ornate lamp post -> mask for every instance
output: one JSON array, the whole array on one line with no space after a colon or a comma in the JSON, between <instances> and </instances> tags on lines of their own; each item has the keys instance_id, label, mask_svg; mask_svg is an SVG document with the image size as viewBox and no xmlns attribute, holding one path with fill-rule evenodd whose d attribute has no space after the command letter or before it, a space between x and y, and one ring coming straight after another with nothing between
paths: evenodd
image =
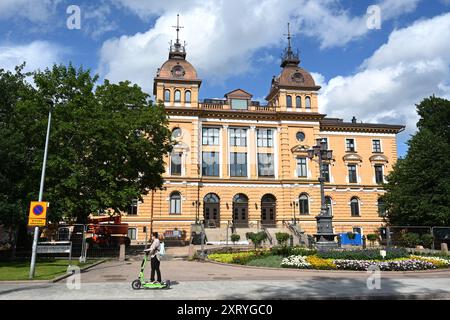
<instances>
[{"instance_id":1,"label":"ornate lamp post","mask_svg":"<svg viewBox=\"0 0 450 320\"><path fill-rule=\"evenodd\" d=\"M325 250L335 248L337 247L337 243L335 241L336 233L335 235L333 231L332 220L332 216L329 211L327 207L325 202L324 183L323 171L322 169L323 165L323 161L328 161L332 160L332 150L327 150L326 142L324 138L319 143L308 150L308 156L311 160L315 157L319 158L318 159L319 167L319 179L321 195L321 207L320 214L316 216L317 224L317 234L313 235L316 237L316 245L319 250Z\"/></svg>"}]
</instances>

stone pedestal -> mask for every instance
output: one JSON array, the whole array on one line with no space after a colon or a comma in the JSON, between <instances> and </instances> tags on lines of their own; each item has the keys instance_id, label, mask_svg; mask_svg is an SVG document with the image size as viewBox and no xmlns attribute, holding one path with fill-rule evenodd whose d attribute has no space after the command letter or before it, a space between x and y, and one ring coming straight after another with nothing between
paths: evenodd
<instances>
[{"instance_id":1,"label":"stone pedestal","mask_svg":"<svg viewBox=\"0 0 450 320\"><path fill-rule=\"evenodd\" d=\"M317 225L317 234L313 234L316 239L316 248L320 251L334 249L338 247L338 245L335 241L336 234L333 233L332 222L332 216L324 215L316 215Z\"/></svg>"},{"instance_id":2,"label":"stone pedestal","mask_svg":"<svg viewBox=\"0 0 450 320\"><path fill-rule=\"evenodd\" d=\"M441 252L447 255L449 254L448 250L448 246L447 243L441 243Z\"/></svg>"},{"instance_id":3,"label":"stone pedestal","mask_svg":"<svg viewBox=\"0 0 450 320\"><path fill-rule=\"evenodd\" d=\"M123 244L120 244L119 259L119 261L123 262L124 260L125 262L125 244L121 243Z\"/></svg>"}]
</instances>

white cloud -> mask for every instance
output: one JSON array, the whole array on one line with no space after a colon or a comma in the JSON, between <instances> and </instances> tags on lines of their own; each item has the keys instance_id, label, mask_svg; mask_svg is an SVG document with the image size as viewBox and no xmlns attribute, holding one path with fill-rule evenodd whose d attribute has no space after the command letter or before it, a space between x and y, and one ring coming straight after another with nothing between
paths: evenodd
<instances>
[{"instance_id":1,"label":"white cloud","mask_svg":"<svg viewBox=\"0 0 450 320\"><path fill-rule=\"evenodd\" d=\"M443 39L450 29L450 13L433 18L419 21L406 28L396 30L391 33L387 42L362 64L356 74L348 76L338 76L324 83L320 97L321 112L327 113L330 117L340 117L349 120L354 115L360 120L366 122L406 124L406 133L413 133L416 129L417 116L415 105L424 98L434 94L445 97L450 98L450 42Z\"/></svg>"},{"instance_id":2,"label":"white cloud","mask_svg":"<svg viewBox=\"0 0 450 320\"><path fill-rule=\"evenodd\" d=\"M51 67L55 63L59 63L64 50L57 45L44 41L35 41L26 45L0 45L0 68L13 71L16 66L26 62L26 66L25 71L33 71L37 69L43 70L47 67Z\"/></svg>"},{"instance_id":3,"label":"white cloud","mask_svg":"<svg viewBox=\"0 0 450 320\"><path fill-rule=\"evenodd\" d=\"M18 17L27 19L33 22L43 22L47 21L52 14L54 14L57 6L62 0L0 0L0 20L5 19L16 18Z\"/></svg>"},{"instance_id":4,"label":"white cloud","mask_svg":"<svg viewBox=\"0 0 450 320\"><path fill-rule=\"evenodd\" d=\"M253 55L259 50L281 45L282 36L286 31L286 22L291 21L293 33L299 32L317 39L323 48L343 45L362 36L368 32L365 14L353 18L348 11L342 10L337 0L301 0L297 1L279 0L221 0L183 1L179 0L151 2L142 0L112 0L117 6L127 8L143 19L158 15L155 25L146 32L109 39L103 44L100 54L99 74L113 81L128 79L139 84L150 92L153 75L167 57L169 40L174 38L174 31L171 27L176 23L176 14L181 13L181 24L185 27L181 32L181 38L187 41L188 60L195 66L203 79L220 82L228 77L246 73L251 69ZM421 0L399 0L397 5L386 6L393 0L384 0L379 3L390 18L410 11Z\"/></svg>"}]
</instances>

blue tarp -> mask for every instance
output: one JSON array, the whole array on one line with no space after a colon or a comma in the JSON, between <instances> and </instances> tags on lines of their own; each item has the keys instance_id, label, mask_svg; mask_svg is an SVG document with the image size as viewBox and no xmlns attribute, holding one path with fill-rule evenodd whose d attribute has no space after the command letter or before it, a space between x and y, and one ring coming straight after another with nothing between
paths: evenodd
<instances>
[{"instance_id":1,"label":"blue tarp","mask_svg":"<svg viewBox=\"0 0 450 320\"><path fill-rule=\"evenodd\" d=\"M362 235L358 233L356 233L354 239L349 239L347 233L340 233L341 245L359 245L359 246L363 244L362 237Z\"/></svg>"}]
</instances>

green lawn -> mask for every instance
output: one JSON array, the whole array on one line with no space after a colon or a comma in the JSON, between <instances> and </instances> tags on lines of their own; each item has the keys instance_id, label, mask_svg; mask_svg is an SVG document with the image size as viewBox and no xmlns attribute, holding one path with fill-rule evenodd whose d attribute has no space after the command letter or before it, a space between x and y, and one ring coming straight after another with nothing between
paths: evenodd
<instances>
[{"instance_id":1,"label":"green lawn","mask_svg":"<svg viewBox=\"0 0 450 320\"><path fill-rule=\"evenodd\" d=\"M35 276L32 280L50 280L66 273L68 266L68 260L40 260L36 262ZM0 262L0 281L9 280L29 280L30 261L18 261L14 262ZM80 267L84 267L88 265L93 264L99 260L93 260L86 263L79 263L78 259L73 259L71 262L72 265L76 265Z\"/></svg>"},{"instance_id":2,"label":"green lawn","mask_svg":"<svg viewBox=\"0 0 450 320\"><path fill-rule=\"evenodd\" d=\"M248 262L247 265L252 266L268 267L275 268L280 268L280 266L281 262L284 257L283 256L275 255L271 255L264 257L255 259Z\"/></svg>"}]
</instances>

